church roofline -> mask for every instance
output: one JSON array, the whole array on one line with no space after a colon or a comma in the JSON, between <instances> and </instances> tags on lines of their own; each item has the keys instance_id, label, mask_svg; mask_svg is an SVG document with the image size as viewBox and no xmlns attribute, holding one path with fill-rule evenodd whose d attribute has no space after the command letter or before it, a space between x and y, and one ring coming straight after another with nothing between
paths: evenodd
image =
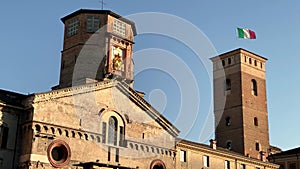
<instances>
[{"instance_id":1,"label":"church roofline","mask_svg":"<svg viewBox=\"0 0 300 169\"><path fill-rule=\"evenodd\" d=\"M149 103L142 97L141 98L140 94L130 87L125 83L122 83L122 85L119 85L124 88L124 87L129 91L125 91L134 95L132 95L133 97L131 98L138 98L137 102L138 101L142 102L140 103L146 106L145 109L146 112L152 112L153 117L155 118L158 123L162 124L163 127L172 134L172 135L177 137L180 131L168 120L159 112ZM172 130L169 130L170 129Z\"/></svg>"},{"instance_id":2,"label":"church roofline","mask_svg":"<svg viewBox=\"0 0 300 169\"><path fill-rule=\"evenodd\" d=\"M23 108L23 104L22 103L23 99L24 99L29 96L27 95L26 95L14 92L1 89L0 90L0 104L2 105L18 108Z\"/></svg>"},{"instance_id":3,"label":"church roofline","mask_svg":"<svg viewBox=\"0 0 300 169\"><path fill-rule=\"evenodd\" d=\"M135 23L132 21L123 17L120 15L113 12L109 10L105 10L89 9L80 9L62 18L61 19L61 20L64 24L66 20L75 16L82 13L86 13L103 14L110 15L123 21L131 25L132 27L133 32L134 36L137 35L136 26L135 28Z\"/></svg>"},{"instance_id":4,"label":"church roofline","mask_svg":"<svg viewBox=\"0 0 300 169\"><path fill-rule=\"evenodd\" d=\"M220 59L220 58L222 59L228 57L226 56L230 56L240 53L247 53L263 60L263 61L267 61L268 59L264 57L252 52L242 48L239 48L232 50L221 54L217 56L210 58L211 61L214 62Z\"/></svg>"}]
</instances>

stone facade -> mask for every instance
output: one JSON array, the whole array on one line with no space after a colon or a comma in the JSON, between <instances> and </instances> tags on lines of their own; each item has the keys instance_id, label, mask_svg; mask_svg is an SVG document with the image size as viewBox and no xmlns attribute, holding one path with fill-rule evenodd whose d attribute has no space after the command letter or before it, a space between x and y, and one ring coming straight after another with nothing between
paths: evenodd
<instances>
[{"instance_id":1,"label":"stone facade","mask_svg":"<svg viewBox=\"0 0 300 169\"><path fill-rule=\"evenodd\" d=\"M31 147L27 151L23 151L20 156L20 166L24 169L29 162L32 165L51 169L53 165L58 166L65 161L70 161L62 167L70 166L70 169L74 165L84 162L97 162L105 164L120 166L125 166L131 168L147 168L155 159L160 159L167 168L173 168L175 153L175 139L179 131L175 128L136 93L125 84L117 81L110 80L92 84L62 89L44 93L36 94L27 98L26 103L26 109L31 110L32 118L24 121L22 127L22 137L25 143L31 142ZM68 147L68 151L61 154L66 153L66 157L55 157L53 147L51 153L51 146L59 143L59 141L63 141ZM112 124L112 120L116 124Z\"/></svg>"}]
</instances>

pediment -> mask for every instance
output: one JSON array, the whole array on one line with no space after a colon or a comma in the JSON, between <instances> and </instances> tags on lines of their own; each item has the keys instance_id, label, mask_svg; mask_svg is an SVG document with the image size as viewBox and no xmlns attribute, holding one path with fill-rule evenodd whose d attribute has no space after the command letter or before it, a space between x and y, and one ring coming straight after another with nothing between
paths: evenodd
<instances>
[{"instance_id":1,"label":"pediment","mask_svg":"<svg viewBox=\"0 0 300 169\"><path fill-rule=\"evenodd\" d=\"M113 80L105 81L96 83L77 86L55 90L49 92L33 94L27 100L27 107L35 107L38 105L47 105L47 102L51 103L54 108L53 103L68 105L68 106L73 105L75 111L89 115L89 113L91 118L97 114L101 115L101 111L112 111L119 112L126 119L130 122L136 123L139 125L149 125L149 126L161 128L166 131L174 137L178 136L179 130L175 127L159 112L155 109L133 89L128 85L124 82Z\"/></svg>"}]
</instances>

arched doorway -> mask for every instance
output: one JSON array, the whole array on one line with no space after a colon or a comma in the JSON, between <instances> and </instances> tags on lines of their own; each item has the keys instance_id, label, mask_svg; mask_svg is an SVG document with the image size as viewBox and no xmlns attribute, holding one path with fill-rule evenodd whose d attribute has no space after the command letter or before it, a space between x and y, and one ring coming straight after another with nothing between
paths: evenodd
<instances>
[{"instance_id":1,"label":"arched doorway","mask_svg":"<svg viewBox=\"0 0 300 169\"><path fill-rule=\"evenodd\" d=\"M162 160L157 160L159 159L152 161L151 166L150 164L150 169L166 169L166 167Z\"/></svg>"}]
</instances>

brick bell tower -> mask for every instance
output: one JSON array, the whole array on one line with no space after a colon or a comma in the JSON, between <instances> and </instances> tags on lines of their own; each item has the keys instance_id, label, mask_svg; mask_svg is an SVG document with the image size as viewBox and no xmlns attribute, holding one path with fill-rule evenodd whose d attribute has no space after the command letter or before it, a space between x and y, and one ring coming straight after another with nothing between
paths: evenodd
<instances>
[{"instance_id":1,"label":"brick bell tower","mask_svg":"<svg viewBox=\"0 0 300 169\"><path fill-rule=\"evenodd\" d=\"M136 34L135 26L133 22L122 17L108 10L97 10L81 9L60 19L64 24L64 40L61 58L61 68L59 85L53 88L62 88L105 80L105 79L116 78L124 80L129 84L132 84L133 80L133 63L132 59L133 39Z\"/></svg>"},{"instance_id":2,"label":"brick bell tower","mask_svg":"<svg viewBox=\"0 0 300 169\"><path fill-rule=\"evenodd\" d=\"M250 157L265 160L269 146L268 115L267 109L266 84L265 63L267 59L263 57L243 49L240 48L226 53L210 59L213 63L214 95L214 104L215 124L216 128L215 133L218 147L223 147Z\"/></svg>"}]
</instances>

